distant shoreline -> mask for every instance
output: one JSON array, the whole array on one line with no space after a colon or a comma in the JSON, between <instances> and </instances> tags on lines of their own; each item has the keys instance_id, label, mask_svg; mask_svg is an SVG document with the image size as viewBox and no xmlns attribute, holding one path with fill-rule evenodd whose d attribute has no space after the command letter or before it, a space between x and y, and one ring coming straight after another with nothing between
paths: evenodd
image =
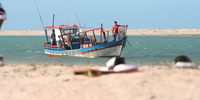
<instances>
[{"instance_id":1,"label":"distant shoreline","mask_svg":"<svg viewBox=\"0 0 200 100\"><path fill-rule=\"evenodd\" d=\"M159 29L135 29L133 30L128 30L127 35L130 36L200 36L200 29L167 29L163 30ZM0 36L45 36L45 34L43 30L17 30L13 31L0 31Z\"/></svg>"}]
</instances>

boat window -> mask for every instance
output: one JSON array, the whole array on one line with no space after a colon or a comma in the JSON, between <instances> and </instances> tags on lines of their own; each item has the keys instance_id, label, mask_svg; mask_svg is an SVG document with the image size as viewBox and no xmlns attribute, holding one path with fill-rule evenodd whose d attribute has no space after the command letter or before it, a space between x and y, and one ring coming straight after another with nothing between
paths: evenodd
<instances>
[{"instance_id":1,"label":"boat window","mask_svg":"<svg viewBox=\"0 0 200 100\"><path fill-rule=\"evenodd\" d=\"M77 29L66 29L62 31L65 33L63 34L72 33L76 33L77 31Z\"/></svg>"},{"instance_id":2,"label":"boat window","mask_svg":"<svg viewBox=\"0 0 200 100\"><path fill-rule=\"evenodd\" d=\"M85 33L81 33L80 36L80 38L85 38Z\"/></svg>"},{"instance_id":3,"label":"boat window","mask_svg":"<svg viewBox=\"0 0 200 100\"><path fill-rule=\"evenodd\" d=\"M76 35L75 32L74 34L70 34L70 37L73 39L75 39Z\"/></svg>"},{"instance_id":4,"label":"boat window","mask_svg":"<svg viewBox=\"0 0 200 100\"><path fill-rule=\"evenodd\" d=\"M75 33L77 33L77 29L65 29L64 31L63 29L63 34L66 35L68 35L68 38L70 33L70 38L74 39L78 38L78 35Z\"/></svg>"}]
</instances>

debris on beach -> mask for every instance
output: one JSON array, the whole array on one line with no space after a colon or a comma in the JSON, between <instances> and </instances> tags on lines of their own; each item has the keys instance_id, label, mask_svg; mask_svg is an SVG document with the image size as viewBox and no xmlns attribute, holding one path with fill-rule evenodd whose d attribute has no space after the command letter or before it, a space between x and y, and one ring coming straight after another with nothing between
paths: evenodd
<instances>
[{"instance_id":1,"label":"debris on beach","mask_svg":"<svg viewBox=\"0 0 200 100\"><path fill-rule=\"evenodd\" d=\"M103 74L116 73L125 73L134 72L138 72L138 67L135 65L129 65L125 64L124 58L122 57L114 57L110 59L106 64L107 67L99 68L98 69L86 67L76 68L70 69L72 70L74 75L84 75L92 77L97 76L99 76Z\"/></svg>"}]
</instances>

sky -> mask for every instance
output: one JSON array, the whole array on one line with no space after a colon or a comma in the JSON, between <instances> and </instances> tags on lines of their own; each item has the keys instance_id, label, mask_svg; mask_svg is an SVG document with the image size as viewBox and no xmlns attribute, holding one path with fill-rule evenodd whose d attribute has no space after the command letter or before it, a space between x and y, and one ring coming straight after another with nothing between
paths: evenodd
<instances>
[{"instance_id":1,"label":"sky","mask_svg":"<svg viewBox=\"0 0 200 100\"><path fill-rule=\"evenodd\" d=\"M193 29L200 28L200 0L36 0L44 25L45 26L52 26L53 13L55 16L55 26L62 25L72 25L76 23L71 19L71 15L76 21L78 25L78 21L74 12L76 12L83 28L84 22L87 29L99 28L102 22L104 29L110 29L114 25L114 21L117 21L119 25L128 25L128 29L186 29L184 28ZM1 3L7 14L7 20L5 20L1 29L2 31L11 30L9 31L18 30L43 30L43 26L42 26L37 8L34 0L0 0Z\"/></svg>"}]
</instances>

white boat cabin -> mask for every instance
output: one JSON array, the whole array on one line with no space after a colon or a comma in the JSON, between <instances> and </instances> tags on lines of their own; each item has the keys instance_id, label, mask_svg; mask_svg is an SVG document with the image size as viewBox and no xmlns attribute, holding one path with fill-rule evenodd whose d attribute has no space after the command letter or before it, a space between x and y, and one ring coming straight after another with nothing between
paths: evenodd
<instances>
[{"instance_id":1,"label":"white boat cabin","mask_svg":"<svg viewBox=\"0 0 200 100\"><path fill-rule=\"evenodd\" d=\"M64 46L62 47L68 49L66 50L74 49L78 49L80 48L80 44L79 40L80 42L79 38L85 39L83 38L85 38L84 34L79 36L78 34L80 31L79 27L76 25L60 25L62 26L49 27L45 27L46 32L47 44L50 45L51 45L50 41L49 40L50 38L49 37L51 36L52 30L55 30L55 33L56 43L52 45L54 46ZM83 44L84 42L86 40L83 40ZM47 30L49 30L48 32L47 34Z\"/></svg>"}]
</instances>

